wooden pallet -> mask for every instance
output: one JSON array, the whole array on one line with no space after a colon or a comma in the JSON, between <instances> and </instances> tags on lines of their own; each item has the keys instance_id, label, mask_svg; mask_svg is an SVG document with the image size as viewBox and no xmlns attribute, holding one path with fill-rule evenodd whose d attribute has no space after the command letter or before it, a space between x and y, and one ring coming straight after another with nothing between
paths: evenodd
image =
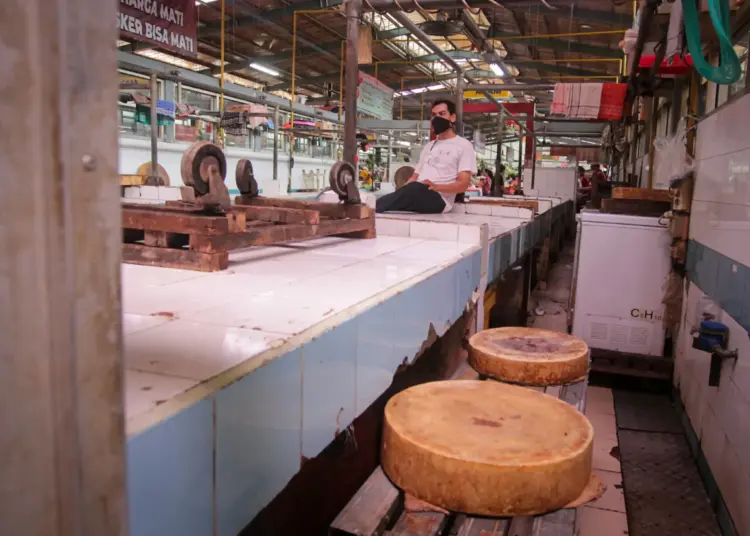
<instances>
[{"instance_id":1,"label":"wooden pallet","mask_svg":"<svg viewBox=\"0 0 750 536\"><path fill-rule=\"evenodd\" d=\"M539 204L537 200L508 199L498 198L476 197L470 198L469 205L476 204L481 204L499 206L505 206L519 208L527 208L532 210L534 214L539 214Z\"/></svg>"},{"instance_id":2,"label":"wooden pallet","mask_svg":"<svg viewBox=\"0 0 750 536\"><path fill-rule=\"evenodd\" d=\"M229 251L251 247L300 241L326 236L344 236L350 238L375 238L375 216L373 210L363 205L346 205L239 196L236 200L237 204L222 210L194 203L169 202L165 205L142 205L122 204L123 262L210 272L228 268Z\"/></svg>"},{"instance_id":3,"label":"wooden pallet","mask_svg":"<svg viewBox=\"0 0 750 536\"><path fill-rule=\"evenodd\" d=\"M577 508L564 509L541 516L521 516L510 518L486 518L454 513L448 513L411 508L402 491L393 485L379 466L331 524L329 534L333 536L575 536ZM585 405L587 378L574 384L533 388L566 401L583 413ZM477 373L465 364L454 374L453 379L477 379Z\"/></svg>"}]
</instances>

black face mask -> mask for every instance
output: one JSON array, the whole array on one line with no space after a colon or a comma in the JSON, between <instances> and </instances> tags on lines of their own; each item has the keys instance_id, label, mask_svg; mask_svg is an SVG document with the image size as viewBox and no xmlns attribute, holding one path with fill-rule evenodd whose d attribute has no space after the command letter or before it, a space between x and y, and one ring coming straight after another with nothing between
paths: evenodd
<instances>
[{"instance_id":1,"label":"black face mask","mask_svg":"<svg viewBox=\"0 0 750 536\"><path fill-rule=\"evenodd\" d=\"M431 122L432 128L436 135L439 135L453 127L452 124L448 119L438 116L432 118Z\"/></svg>"}]
</instances>

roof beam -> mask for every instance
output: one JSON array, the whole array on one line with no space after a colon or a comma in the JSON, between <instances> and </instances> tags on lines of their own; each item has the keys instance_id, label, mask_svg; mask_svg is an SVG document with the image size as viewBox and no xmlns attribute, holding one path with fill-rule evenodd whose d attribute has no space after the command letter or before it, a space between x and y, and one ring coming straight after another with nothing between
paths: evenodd
<instances>
[{"instance_id":1,"label":"roof beam","mask_svg":"<svg viewBox=\"0 0 750 536\"><path fill-rule=\"evenodd\" d=\"M603 11L580 8L573 6L572 13L572 18L607 24L615 26L622 26L624 30L632 26L633 22L633 16L629 13L619 13L608 11ZM560 10L556 11L550 11L546 14L551 17L563 17L567 19L571 18L571 10Z\"/></svg>"},{"instance_id":2,"label":"roof beam","mask_svg":"<svg viewBox=\"0 0 750 536\"><path fill-rule=\"evenodd\" d=\"M334 8L343 4L343 0L314 0L276 9L264 11L260 11L258 15L253 15L239 16L232 24L232 28L240 28L254 25L259 22L258 16L259 14L263 20L271 22L279 22L284 18L293 16L294 12L302 10L308 10ZM206 35L211 34L220 33L221 27L220 21L207 24L201 28L201 33Z\"/></svg>"},{"instance_id":3,"label":"roof beam","mask_svg":"<svg viewBox=\"0 0 750 536\"><path fill-rule=\"evenodd\" d=\"M557 73L563 75L589 77L593 78L607 75L608 71L595 71L583 69L567 67L563 65L544 63L540 62L517 60L507 61L508 64L513 66L536 70L541 73L542 72ZM570 60L570 63L575 63L575 60ZM522 73L518 78L524 78Z\"/></svg>"},{"instance_id":4,"label":"roof beam","mask_svg":"<svg viewBox=\"0 0 750 536\"><path fill-rule=\"evenodd\" d=\"M501 41L505 38L513 38L514 41L533 40L534 44L539 47L559 51L565 51L602 57L613 58L618 59L623 57L623 52L619 49L613 49L603 46L592 45L568 40L549 38L538 38L531 36L519 36L516 34L501 31L490 28L488 39L497 39Z\"/></svg>"}]
</instances>

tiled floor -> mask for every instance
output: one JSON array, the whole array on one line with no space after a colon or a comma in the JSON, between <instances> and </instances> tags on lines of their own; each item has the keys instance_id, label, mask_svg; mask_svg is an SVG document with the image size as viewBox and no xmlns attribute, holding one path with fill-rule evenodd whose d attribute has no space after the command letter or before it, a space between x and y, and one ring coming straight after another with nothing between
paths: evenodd
<instances>
[{"instance_id":1,"label":"tiled floor","mask_svg":"<svg viewBox=\"0 0 750 536\"><path fill-rule=\"evenodd\" d=\"M618 449L618 442L613 394L611 389L589 386L587 393L586 414L594 428L595 436L594 443L593 470L606 486L606 491L601 498L579 509L576 536L619 536L628 534L628 528ZM530 302L531 316L529 325L543 329L567 332L567 313L573 260L571 252L566 251L549 271L546 289L535 291Z\"/></svg>"},{"instance_id":2,"label":"tiled floor","mask_svg":"<svg viewBox=\"0 0 750 536\"><path fill-rule=\"evenodd\" d=\"M594 427L595 434L593 468L595 473L607 487L603 496L598 500L588 504L581 509L578 521L578 536L617 536L628 534L626 513L621 474L617 451L617 440L614 404L611 389L589 386L587 394L586 415Z\"/></svg>"}]
</instances>

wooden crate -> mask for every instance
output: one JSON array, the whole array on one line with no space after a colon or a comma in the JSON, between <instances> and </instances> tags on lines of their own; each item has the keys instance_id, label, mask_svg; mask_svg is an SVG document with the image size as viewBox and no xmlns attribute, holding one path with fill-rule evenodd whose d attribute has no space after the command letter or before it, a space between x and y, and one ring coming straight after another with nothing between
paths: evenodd
<instances>
[{"instance_id":1,"label":"wooden crate","mask_svg":"<svg viewBox=\"0 0 750 536\"><path fill-rule=\"evenodd\" d=\"M350 238L372 238L376 237L374 211L363 205L344 205L263 198L247 198L239 196L235 205L223 210L182 202L169 202L165 205L140 205L124 204L122 210L123 246L123 262L209 272L227 269L230 251L251 247L300 241L325 236L342 236Z\"/></svg>"},{"instance_id":2,"label":"wooden crate","mask_svg":"<svg viewBox=\"0 0 750 536\"><path fill-rule=\"evenodd\" d=\"M628 199L635 200L658 201L671 203L672 199L672 196L668 190L662 190L643 188L621 187L616 187L612 189L612 199Z\"/></svg>"},{"instance_id":3,"label":"wooden crate","mask_svg":"<svg viewBox=\"0 0 750 536\"><path fill-rule=\"evenodd\" d=\"M564 509L541 516L519 516L511 518L486 518L442 511L430 511L420 507L419 500L415 506L412 498L405 497L403 492L393 485L379 466L331 524L329 531L330 536L550 536L574 536L577 508ZM565 401L583 412L585 405L587 378L576 383L560 386L539 387L533 388ZM451 379L479 379L476 372L464 363Z\"/></svg>"},{"instance_id":4,"label":"wooden crate","mask_svg":"<svg viewBox=\"0 0 750 536\"><path fill-rule=\"evenodd\" d=\"M605 213L657 217L664 215L671 207L670 203L662 201L657 201L633 199L617 199L611 198L601 200L601 211Z\"/></svg>"}]
</instances>

